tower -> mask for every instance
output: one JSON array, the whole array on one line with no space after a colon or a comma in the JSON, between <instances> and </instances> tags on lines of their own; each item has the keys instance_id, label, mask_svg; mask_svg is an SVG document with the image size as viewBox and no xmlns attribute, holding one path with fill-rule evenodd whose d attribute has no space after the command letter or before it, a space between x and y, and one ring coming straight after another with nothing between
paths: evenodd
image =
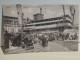
<instances>
[{"instance_id":1,"label":"tower","mask_svg":"<svg viewBox=\"0 0 80 60\"><path fill-rule=\"evenodd\" d=\"M22 11L21 4L17 4L16 7L17 7L17 11L19 24L20 26L22 23Z\"/></svg>"},{"instance_id":2,"label":"tower","mask_svg":"<svg viewBox=\"0 0 80 60\"><path fill-rule=\"evenodd\" d=\"M40 8L40 14L42 14L42 8Z\"/></svg>"},{"instance_id":3,"label":"tower","mask_svg":"<svg viewBox=\"0 0 80 60\"><path fill-rule=\"evenodd\" d=\"M42 13L42 8L40 8L40 13L34 14L34 16L33 14L34 20L42 20L44 16Z\"/></svg>"}]
</instances>

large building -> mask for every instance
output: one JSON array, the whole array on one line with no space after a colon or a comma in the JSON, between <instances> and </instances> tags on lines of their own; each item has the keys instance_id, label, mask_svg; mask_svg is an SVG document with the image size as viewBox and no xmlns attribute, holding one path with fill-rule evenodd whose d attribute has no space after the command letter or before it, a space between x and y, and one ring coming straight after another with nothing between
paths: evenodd
<instances>
[{"instance_id":1,"label":"large building","mask_svg":"<svg viewBox=\"0 0 80 60\"><path fill-rule=\"evenodd\" d=\"M30 31L30 32L38 32L38 33L46 32L47 31L48 32L48 31L62 31L66 29L71 29L72 28L72 20L71 20L71 17L69 15L66 15L61 17L49 18L49 19L43 19L41 18L41 20L38 19L38 20L23 19L24 21L23 23L24 23L23 29L24 28L24 31L28 32L27 31ZM17 33L19 31L19 28L20 26L19 26L18 18L16 17L3 16L3 20L4 20L4 29L7 30L10 34L11 32ZM29 20L27 21L27 20ZM29 21L29 22L28 22Z\"/></svg>"},{"instance_id":2,"label":"large building","mask_svg":"<svg viewBox=\"0 0 80 60\"><path fill-rule=\"evenodd\" d=\"M71 29L72 27L72 21L70 16L68 15L64 15L66 16L52 18L39 20L30 20L29 18L30 22L28 23L27 24L27 19L24 19L24 31L30 30L32 32L38 32L51 31L58 31L64 29L62 30L67 29ZM4 29L7 30L10 34L10 32L14 32L17 33L18 31L19 26L18 23L18 18L16 17L3 16L4 24Z\"/></svg>"},{"instance_id":3,"label":"large building","mask_svg":"<svg viewBox=\"0 0 80 60\"><path fill-rule=\"evenodd\" d=\"M4 30L6 30L10 33L17 33L19 30L20 25L19 27L19 25L18 18L16 17L4 16L3 17ZM26 19L22 19L25 21L23 22L25 25Z\"/></svg>"},{"instance_id":4,"label":"large building","mask_svg":"<svg viewBox=\"0 0 80 60\"><path fill-rule=\"evenodd\" d=\"M62 32L66 29L72 29L72 21L70 16L68 15L64 15L66 16L52 18L46 19L37 20L33 20L29 23L24 26L24 31L27 31L40 33L46 32L44 33L48 32L53 31L51 32L55 31L59 31Z\"/></svg>"},{"instance_id":5,"label":"large building","mask_svg":"<svg viewBox=\"0 0 80 60\"><path fill-rule=\"evenodd\" d=\"M44 14L42 14L42 10L40 7L40 13L37 13L33 15L33 20L29 19L29 17L26 19L22 18L24 19L20 18L23 20L23 31L25 32L38 33L42 33L53 32L58 31L62 32L66 29L72 29L72 25L73 23L72 18L68 15L64 14L63 16L59 17L52 18L44 19ZM19 26L19 16L18 18L16 17L3 16L4 24L4 29L8 31L10 33L12 32L17 33L20 29L18 28L22 26Z\"/></svg>"}]
</instances>

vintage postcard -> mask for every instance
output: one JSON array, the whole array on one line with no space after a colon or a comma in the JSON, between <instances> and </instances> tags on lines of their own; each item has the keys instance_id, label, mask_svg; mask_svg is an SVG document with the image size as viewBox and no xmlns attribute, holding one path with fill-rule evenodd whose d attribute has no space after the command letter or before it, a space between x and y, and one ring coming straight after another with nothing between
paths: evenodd
<instances>
[{"instance_id":1,"label":"vintage postcard","mask_svg":"<svg viewBox=\"0 0 80 60\"><path fill-rule=\"evenodd\" d=\"M3 13L2 17L4 30L4 53L7 54L21 53L38 52L59 52L78 51L78 39L79 31L78 33L79 29L79 6L77 5L28 5L16 4L14 5L3 5L2 9Z\"/></svg>"}]
</instances>

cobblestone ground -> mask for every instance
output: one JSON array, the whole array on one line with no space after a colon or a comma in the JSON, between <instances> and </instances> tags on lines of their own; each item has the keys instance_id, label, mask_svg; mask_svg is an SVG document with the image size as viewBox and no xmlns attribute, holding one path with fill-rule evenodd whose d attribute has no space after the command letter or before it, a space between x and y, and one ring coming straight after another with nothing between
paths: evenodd
<instances>
[{"instance_id":1,"label":"cobblestone ground","mask_svg":"<svg viewBox=\"0 0 80 60\"><path fill-rule=\"evenodd\" d=\"M34 44L34 49L29 50L25 49L24 49L21 47L15 47L11 46L11 45L10 43L10 47L7 51L6 49L6 53L10 53L8 54L13 53L21 53L34 52L55 52L59 51L57 52L62 51L71 51L67 48L66 48L59 44L54 41L52 42L48 42L48 46L46 47L42 47L41 44L38 43Z\"/></svg>"}]
</instances>

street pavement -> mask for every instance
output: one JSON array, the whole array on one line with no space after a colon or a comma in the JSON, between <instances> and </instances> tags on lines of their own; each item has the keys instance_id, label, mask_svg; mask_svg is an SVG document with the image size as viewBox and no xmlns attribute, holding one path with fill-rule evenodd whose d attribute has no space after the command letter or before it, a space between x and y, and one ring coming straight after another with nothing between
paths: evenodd
<instances>
[{"instance_id":1,"label":"street pavement","mask_svg":"<svg viewBox=\"0 0 80 60\"><path fill-rule=\"evenodd\" d=\"M8 50L6 50L6 54L9 53L7 54L12 54L16 53L14 54L19 53L26 53L30 52L28 53L35 52L59 52L63 51L61 52L66 51L71 51L69 49L65 47L60 44L56 43L55 41L51 42L49 40L48 45L47 47L40 46L42 45L39 43L34 44L34 49L32 49L28 50L24 48L24 49L21 47L15 47L11 46L11 43Z\"/></svg>"}]
</instances>

